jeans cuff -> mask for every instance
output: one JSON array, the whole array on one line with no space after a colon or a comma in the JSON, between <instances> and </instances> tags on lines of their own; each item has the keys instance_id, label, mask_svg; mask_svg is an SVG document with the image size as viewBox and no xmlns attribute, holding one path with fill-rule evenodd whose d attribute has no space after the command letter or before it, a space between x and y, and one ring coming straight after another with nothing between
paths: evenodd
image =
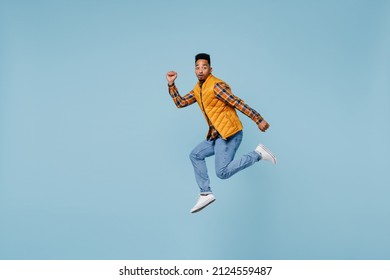
<instances>
[{"instance_id":1,"label":"jeans cuff","mask_svg":"<svg viewBox=\"0 0 390 280\"><path fill-rule=\"evenodd\" d=\"M205 195L212 194L212 192L211 191L207 191L205 192L200 192L200 195Z\"/></svg>"}]
</instances>

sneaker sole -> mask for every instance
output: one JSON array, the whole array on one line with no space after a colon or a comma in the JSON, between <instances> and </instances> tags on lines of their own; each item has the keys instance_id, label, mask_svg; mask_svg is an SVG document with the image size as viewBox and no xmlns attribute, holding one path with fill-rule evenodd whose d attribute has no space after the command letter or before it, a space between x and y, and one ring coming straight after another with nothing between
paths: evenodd
<instances>
[{"instance_id":1,"label":"sneaker sole","mask_svg":"<svg viewBox=\"0 0 390 280\"><path fill-rule=\"evenodd\" d=\"M273 153L267 148L263 145L260 145L262 149L264 149L272 158L273 160L272 161L275 165L277 162L277 160Z\"/></svg>"},{"instance_id":2,"label":"sneaker sole","mask_svg":"<svg viewBox=\"0 0 390 280\"><path fill-rule=\"evenodd\" d=\"M196 213L200 211L215 201L216 200L214 197L214 199L205 203L205 205L203 205L199 208L195 210L191 211L191 213Z\"/></svg>"}]
</instances>

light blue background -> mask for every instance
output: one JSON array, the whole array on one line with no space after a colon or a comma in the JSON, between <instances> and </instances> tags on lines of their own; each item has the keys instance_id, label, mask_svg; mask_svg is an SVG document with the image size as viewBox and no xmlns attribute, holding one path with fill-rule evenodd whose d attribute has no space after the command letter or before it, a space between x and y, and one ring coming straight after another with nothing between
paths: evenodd
<instances>
[{"instance_id":1,"label":"light blue background","mask_svg":"<svg viewBox=\"0 0 390 280\"><path fill-rule=\"evenodd\" d=\"M209 1L22 1L0 1L0 259L390 259L390 174L388 159L390 155L390 2L386 1L333 0L329 1ZM277 154L279 161L277 167L261 162L227 180L221 181L213 173L213 157L208 160L213 189L218 200L207 209L195 215L188 213L198 194L188 153L206 135L206 124L197 105L178 111L167 93L165 74L169 69L179 72L177 84L182 95L191 90L196 81L193 71L194 55L199 52L210 52L215 75L231 85L233 92L262 114L271 125L270 130L262 134L250 119L240 114L245 130L239 155L254 149L261 141Z\"/></svg>"}]
</instances>

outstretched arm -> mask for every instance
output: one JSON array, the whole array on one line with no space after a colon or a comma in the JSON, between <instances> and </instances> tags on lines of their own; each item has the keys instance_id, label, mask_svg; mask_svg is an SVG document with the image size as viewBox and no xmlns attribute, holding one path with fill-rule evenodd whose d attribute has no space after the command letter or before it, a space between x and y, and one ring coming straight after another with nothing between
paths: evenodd
<instances>
[{"instance_id":1,"label":"outstretched arm","mask_svg":"<svg viewBox=\"0 0 390 280\"><path fill-rule=\"evenodd\" d=\"M192 91L184 96L181 96L178 91L178 90L175 85L174 82L177 77L177 73L173 71L169 71L166 76L168 83L169 94L170 94L175 104L178 108L182 108L192 104L196 102L196 100Z\"/></svg>"},{"instance_id":2,"label":"outstretched arm","mask_svg":"<svg viewBox=\"0 0 390 280\"><path fill-rule=\"evenodd\" d=\"M223 101L241 112L253 120L261 131L264 132L269 128L269 125L257 111L253 109L248 105L241 99L234 95L231 91L230 87L225 83L217 83L215 86L214 91L217 98Z\"/></svg>"}]
</instances>

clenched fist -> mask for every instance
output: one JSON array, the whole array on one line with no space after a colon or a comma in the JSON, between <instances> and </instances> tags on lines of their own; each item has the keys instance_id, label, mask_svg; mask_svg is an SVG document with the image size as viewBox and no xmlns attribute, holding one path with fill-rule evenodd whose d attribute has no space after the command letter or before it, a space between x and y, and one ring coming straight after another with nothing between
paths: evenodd
<instances>
[{"instance_id":1,"label":"clenched fist","mask_svg":"<svg viewBox=\"0 0 390 280\"><path fill-rule=\"evenodd\" d=\"M166 74L167 82L168 80L168 85L170 85L170 86L174 84L174 82L177 77L177 73L174 71L170 71Z\"/></svg>"},{"instance_id":2,"label":"clenched fist","mask_svg":"<svg viewBox=\"0 0 390 280\"><path fill-rule=\"evenodd\" d=\"M263 119L258 125L258 128L263 132L264 132L268 129L270 125Z\"/></svg>"}]
</instances>

